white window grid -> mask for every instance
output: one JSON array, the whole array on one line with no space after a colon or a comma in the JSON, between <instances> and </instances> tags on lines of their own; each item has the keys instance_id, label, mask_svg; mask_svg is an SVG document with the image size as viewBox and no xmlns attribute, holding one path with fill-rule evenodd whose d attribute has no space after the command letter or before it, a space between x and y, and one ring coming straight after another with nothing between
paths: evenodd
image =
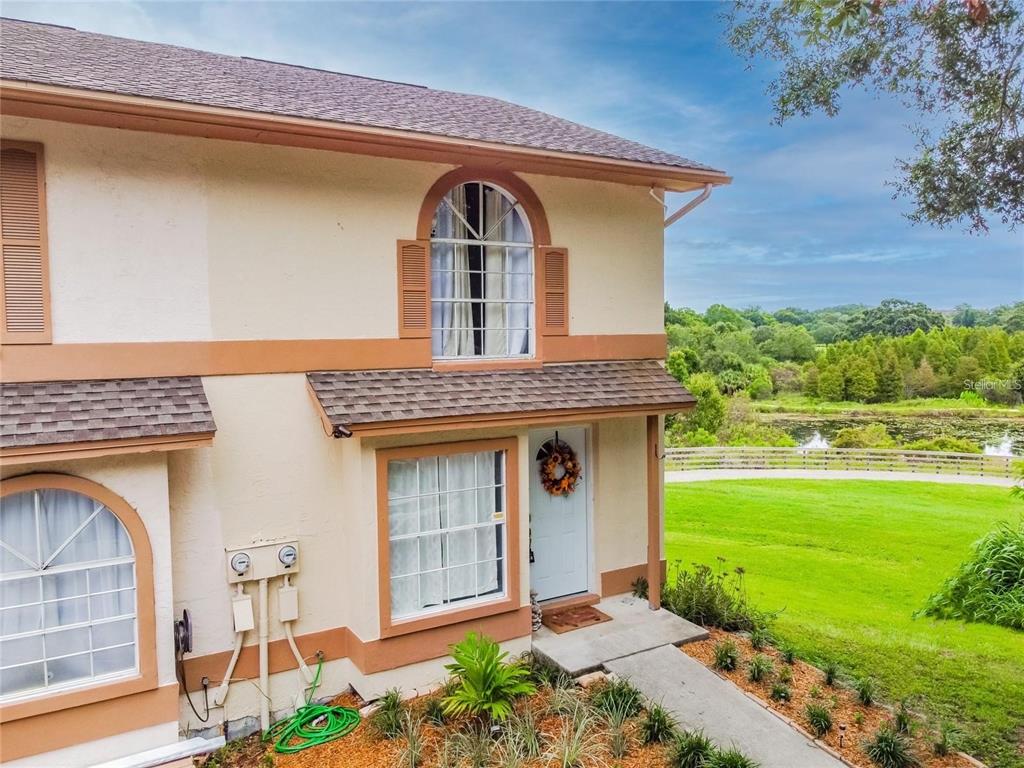
<instances>
[{"instance_id":1,"label":"white window grid","mask_svg":"<svg viewBox=\"0 0 1024 768\"><path fill-rule=\"evenodd\" d=\"M528 277L528 299L488 298L441 299L432 297L432 304L503 304L503 327L495 329L476 325L465 329L475 333L489 334L505 332L505 354L467 353L456 355L436 355L435 359L490 359L533 358L535 346L535 330L533 326L533 312L527 312L527 322L525 326L510 326L509 309L511 305L519 304L531 307L535 305L533 246L529 220L522 207L514 197L504 189L481 182L469 182L479 187L478 221L476 226L470 223L445 195L438 207L447 207L463 224L473 238L459 238L432 237L432 243L493 247L501 247L502 266L500 270L462 270L438 268L434 271L444 274L476 274L484 276L501 275L503 291L506 298L511 292L511 276ZM527 233L527 240L523 242L488 239L514 211L519 214ZM485 189L491 189L506 198L510 204L504 214L484 232L484 212L486 207L483 203ZM508 271L509 257L509 248L530 248L526 271ZM526 332L528 336L527 352L512 352L512 333ZM432 326L432 335L443 345L443 333L448 329L438 326ZM488 281L484 278L482 290L486 291Z\"/></svg>"},{"instance_id":2,"label":"white window grid","mask_svg":"<svg viewBox=\"0 0 1024 768\"><path fill-rule=\"evenodd\" d=\"M447 566L443 563L449 556L446 549L442 549L442 567L421 569L422 559L420 546L416 548L418 566L415 570L395 576L389 574L389 582L401 578L417 577L417 605L422 605L421 577L428 574L444 572L446 581L442 604L403 614L395 614L392 618L405 619L444 610L454 604L464 605L493 600L507 595L507 534L506 523L507 517L505 488L507 482L504 451L494 451L495 464L500 464L500 474L504 482L451 489L447 481L448 456L428 457L438 459L438 477L437 490L424 493L388 496L390 510L391 502L417 499L416 518L418 528L421 518L421 500L431 498L437 499L436 509L442 510L442 497L471 492L474 500L474 518L478 522L454 526L450 526L413 533L389 535L389 542L416 540L437 536L446 544L449 533L494 529L496 536L496 558L479 560L478 539L474 534L474 561ZM498 575L499 590L481 593L479 577L475 581L476 590L472 597L451 598L450 573L452 569L472 566L475 570L481 565L493 565L501 569ZM479 499L481 490L500 491L500 506L496 504L495 513L500 514L502 519L480 523ZM479 457L493 452L474 453L474 479L479 477ZM416 488L422 487L420 475L422 470L421 460L416 460ZM442 464L445 480L443 490L441 480Z\"/></svg>"},{"instance_id":3,"label":"white window grid","mask_svg":"<svg viewBox=\"0 0 1024 768\"><path fill-rule=\"evenodd\" d=\"M25 569L0 575L0 583L12 583L18 581L37 580L39 600L0 606L0 611L11 611L39 606L39 629L18 633L0 634L0 644L35 637L41 637L42 654L39 658L12 664L4 664L0 653L0 672L43 664L43 685L0 696L0 701L14 700L47 692L56 692L127 676L138 672L138 635L136 589L137 583L136 565L134 555L85 561L55 566L50 565L70 544L107 507L96 501L93 512L43 561L40 511L43 507L41 491L36 489L33 493L36 548L35 563L0 539L0 546L29 566ZM81 599L86 604L87 616L85 621L46 627L46 605ZM44 598L44 582L49 576L85 572L86 583L85 592L54 598ZM89 628L89 649L62 654L48 654L46 648L47 637L83 628ZM131 565L131 582L129 586L93 591L91 587L91 570L120 565ZM117 594L131 592L133 597L130 612L96 619L92 619L92 598L110 594ZM48 665L54 661L89 656L89 676L51 684ZM95 654L117 648L133 647L133 665L129 668L101 675L95 675ZM93 628L126 620L132 620L132 641L96 646Z\"/></svg>"}]
</instances>

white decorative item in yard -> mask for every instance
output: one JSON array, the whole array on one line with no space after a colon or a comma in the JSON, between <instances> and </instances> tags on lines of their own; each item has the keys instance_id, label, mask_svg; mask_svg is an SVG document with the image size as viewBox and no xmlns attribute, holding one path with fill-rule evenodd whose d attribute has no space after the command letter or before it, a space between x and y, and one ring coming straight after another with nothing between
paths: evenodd
<instances>
[{"instance_id":1,"label":"white decorative item in yard","mask_svg":"<svg viewBox=\"0 0 1024 768\"><path fill-rule=\"evenodd\" d=\"M530 590L531 605L532 631L539 631L542 625L543 612L537 600L538 594L536 590Z\"/></svg>"}]
</instances>

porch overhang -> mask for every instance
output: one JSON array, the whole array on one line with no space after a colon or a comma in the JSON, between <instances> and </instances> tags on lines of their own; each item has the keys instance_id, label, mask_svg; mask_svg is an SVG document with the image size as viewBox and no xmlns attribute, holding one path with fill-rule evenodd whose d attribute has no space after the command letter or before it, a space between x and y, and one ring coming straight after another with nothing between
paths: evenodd
<instances>
[{"instance_id":1,"label":"porch overhang","mask_svg":"<svg viewBox=\"0 0 1024 768\"><path fill-rule=\"evenodd\" d=\"M0 384L0 459L8 465L33 463L129 453L179 450L209 445L217 431L200 377L166 377L161 378L14 383Z\"/></svg>"},{"instance_id":2,"label":"porch overhang","mask_svg":"<svg viewBox=\"0 0 1024 768\"><path fill-rule=\"evenodd\" d=\"M334 438L443 431L483 427L502 427L553 423L566 424L629 416L652 416L691 409L696 401L656 360L629 360L545 365L540 367L497 370L432 370L321 371L307 373L308 387L326 433Z\"/></svg>"}]
</instances>

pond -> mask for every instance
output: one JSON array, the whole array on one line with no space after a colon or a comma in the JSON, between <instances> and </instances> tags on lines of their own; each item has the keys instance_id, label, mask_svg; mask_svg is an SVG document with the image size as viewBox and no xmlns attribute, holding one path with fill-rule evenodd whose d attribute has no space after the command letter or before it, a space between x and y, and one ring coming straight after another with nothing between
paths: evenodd
<instances>
[{"instance_id":1,"label":"pond","mask_svg":"<svg viewBox=\"0 0 1024 768\"><path fill-rule=\"evenodd\" d=\"M804 448L826 448L840 428L877 422L885 425L888 432L901 443L943 434L969 439L982 445L986 454L1024 456L1024 419L992 419L951 416L905 416L885 414L873 414L862 416L819 416L803 414L780 414L764 413L760 415L764 421L784 430Z\"/></svg>"}]
</instances>

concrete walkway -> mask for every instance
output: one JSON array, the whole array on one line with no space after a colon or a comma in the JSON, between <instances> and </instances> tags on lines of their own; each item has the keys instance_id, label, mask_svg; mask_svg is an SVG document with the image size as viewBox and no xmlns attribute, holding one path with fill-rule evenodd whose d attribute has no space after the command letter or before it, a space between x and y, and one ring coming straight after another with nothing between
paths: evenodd
<instances>
[{"instance_id":1,"label":"concrete walkway","mask_svg":"<svg viewBox=\"0 0 1024 768\"><path fill-rule=\"evenodd\" d=\"M845 768L845 764L833 757L796 730L745 695L742 691L672 645L663 645L656 648L607 662L607 670L628 679L649 699L671 711L681 726L688 730L701 730L720 747L735 747L758 762L762 768Z\"/></svg>"},{"instance_id":2,"label":"concrete walkway","mask_svg":"<svg viewBox=\"0 0 1024 768\"><path fill-rule=\"evenodd\" d=\"M611 617L611 621L558 634L545 627L533 633L532 650L575 677L601 668L607 661L665 645L673 646L708 637L706 630L666 610L650 611L647 601L625 594L601 600L595 607Z\"/></svg>"},{"instance_id":3,"label":"concrete walkway","mask_svg":"<svg viewBox=\"0 0 1024 768\"><path fill-rule=\"evenodd\" d=\"M951 484L961 484L984 485L1010 488L1014 483L1014 479L975 475L935 474L858 470L819 470L783 469L775 470L740 469L729 469L725 470L677 470L665 472L665 483L699 482L713 480L748 479L802 479L825 480L872 480L925 482Z\"/></svg>"}]
</instances>

